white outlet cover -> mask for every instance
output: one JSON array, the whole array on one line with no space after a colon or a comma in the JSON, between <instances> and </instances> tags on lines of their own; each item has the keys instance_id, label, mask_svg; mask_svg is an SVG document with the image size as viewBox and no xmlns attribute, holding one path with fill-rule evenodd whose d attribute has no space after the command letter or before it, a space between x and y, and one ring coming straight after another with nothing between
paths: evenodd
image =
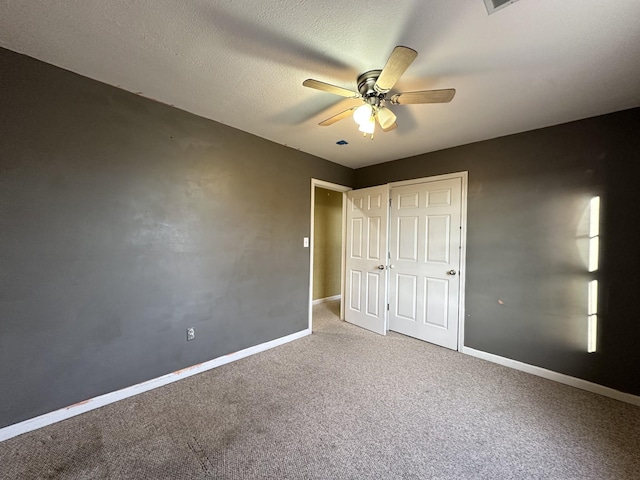
<instances>
[{"instance_id":1,"label":"white outlet cover","mask_svg":"<svg viewBox=\"0 0 640 480\"><path fill-rule=\"evenodd\" d=\"M304 237L303 240L303 246L306 248L310 247L309 246L309 237Z\"/></svg>"}]
</instances>

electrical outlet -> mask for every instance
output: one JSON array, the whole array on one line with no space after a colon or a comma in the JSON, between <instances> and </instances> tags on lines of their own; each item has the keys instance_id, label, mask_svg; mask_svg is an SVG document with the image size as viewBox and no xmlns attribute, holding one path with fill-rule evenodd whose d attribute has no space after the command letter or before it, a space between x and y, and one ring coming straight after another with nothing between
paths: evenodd
<instances>
[{"instance_id":1,"label":"electrical outlet","mask_svg":"<svg viewBox=\"0 0 640 480\"><path fill-rule=\"evenodd\" d=\"M195 329L193 328L187 328L187 341L190 341L195 339Z\"/></svg>"}]
</instances>

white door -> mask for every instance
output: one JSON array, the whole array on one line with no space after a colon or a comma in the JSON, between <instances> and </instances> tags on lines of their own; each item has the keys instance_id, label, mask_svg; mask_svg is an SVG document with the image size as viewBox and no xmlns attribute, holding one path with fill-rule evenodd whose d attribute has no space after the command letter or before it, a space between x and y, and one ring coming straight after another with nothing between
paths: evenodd
<instances>
[{"instance_id":1,"label":"white door","mask_svg":"<svg viewBox=\"0 0 640 480\"><path fill-rule=\"evenodd\" d=\"M457 349L458 339L458 303L460 292L460 256L461 232L462 178L454 178L392 188L390 230L389 329L452 349Z\"/></svg>"},{"instance_id":2,"label":"white door","mask_svg":"<svg viewBox=\"0 0 640 480\"><path fill-rule=\"evenodd\" d=\"M349 322L386 336L387 293L386 262L388 247L387 239L389 187L386 185L347 192L347 235L345 320Z\"/></svg>"}]
</instances>

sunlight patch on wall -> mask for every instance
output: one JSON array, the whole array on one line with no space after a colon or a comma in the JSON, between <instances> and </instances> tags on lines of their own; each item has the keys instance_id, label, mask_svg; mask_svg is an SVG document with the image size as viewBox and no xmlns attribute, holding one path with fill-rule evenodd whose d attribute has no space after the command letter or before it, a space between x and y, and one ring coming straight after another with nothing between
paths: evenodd
<instances>
[{"instance_id":1,"label":"sunlight patch on wall","mask_svg":"<svg viewBox=\"0 0 640 480\"><path fill-rule=\"evenodd\" d=\"M593 280L589 282L588 289L588 342L587 349L588 353L592 353L596 351L597 345L597 320L598 288L598 280Z\"/></svg>"},{"instance_id":2,"label":"sunlight patch on wall","mask_svg":"<svg viewBox=\"0 0 640 480\"><path fill-rule=\"evenodd\" d=\"M599 233L600 211L600 197L596 196L591 199L590 204L590 217L589 240L589 265L588 263L589 272L594 272L598 270L599 258Z\"/></svg>"},{"instance_id":3,"label":"sunlight patch on wall","mask_svg":"<svg viewBox=\"0 0 640 480\"><path fill-rule=\"evenodd\" d=\"M589 241L588 272L593 273L599 269L599 239L600 233L599 229L600 221L600 196L595 196L590 200L589 227ZM593 279L588 284L588 307L587 338L587 352L590 353L596 352L597 348L598 294L598 283L597 279Z\"/></svg>"}]
</instances>

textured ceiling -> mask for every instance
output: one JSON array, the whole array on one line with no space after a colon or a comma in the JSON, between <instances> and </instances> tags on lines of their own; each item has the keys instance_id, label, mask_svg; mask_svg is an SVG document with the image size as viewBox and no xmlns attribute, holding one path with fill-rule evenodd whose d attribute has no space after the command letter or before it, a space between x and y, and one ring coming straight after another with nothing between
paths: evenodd
<instances>
[{"instance_id":1,"label":"textured ceiling","mask_svg":"<svg viewBox=\"0 0 640 480\"><path fill-rule=\"evenodd\" d=\"M183 3L172 0L36 0L22 1L0 0L0 45L72 71L350 167L358 167L625 109L640 105L640 1L636 0L521 0L489 16L482 0L381 1L281 0L195 0ZM395 45L407 45L420 53L393 91L455 88L458 94L450 104L393 106L400 128L390 133L377 133L374 140L363 138L350 118L324 128L316 123L359 102L303 87L302 82L309 77L354 90L357 74L382 67ZM335 145L342 138L350 143L344 146Z\"/></svg>"}]
</instances>

